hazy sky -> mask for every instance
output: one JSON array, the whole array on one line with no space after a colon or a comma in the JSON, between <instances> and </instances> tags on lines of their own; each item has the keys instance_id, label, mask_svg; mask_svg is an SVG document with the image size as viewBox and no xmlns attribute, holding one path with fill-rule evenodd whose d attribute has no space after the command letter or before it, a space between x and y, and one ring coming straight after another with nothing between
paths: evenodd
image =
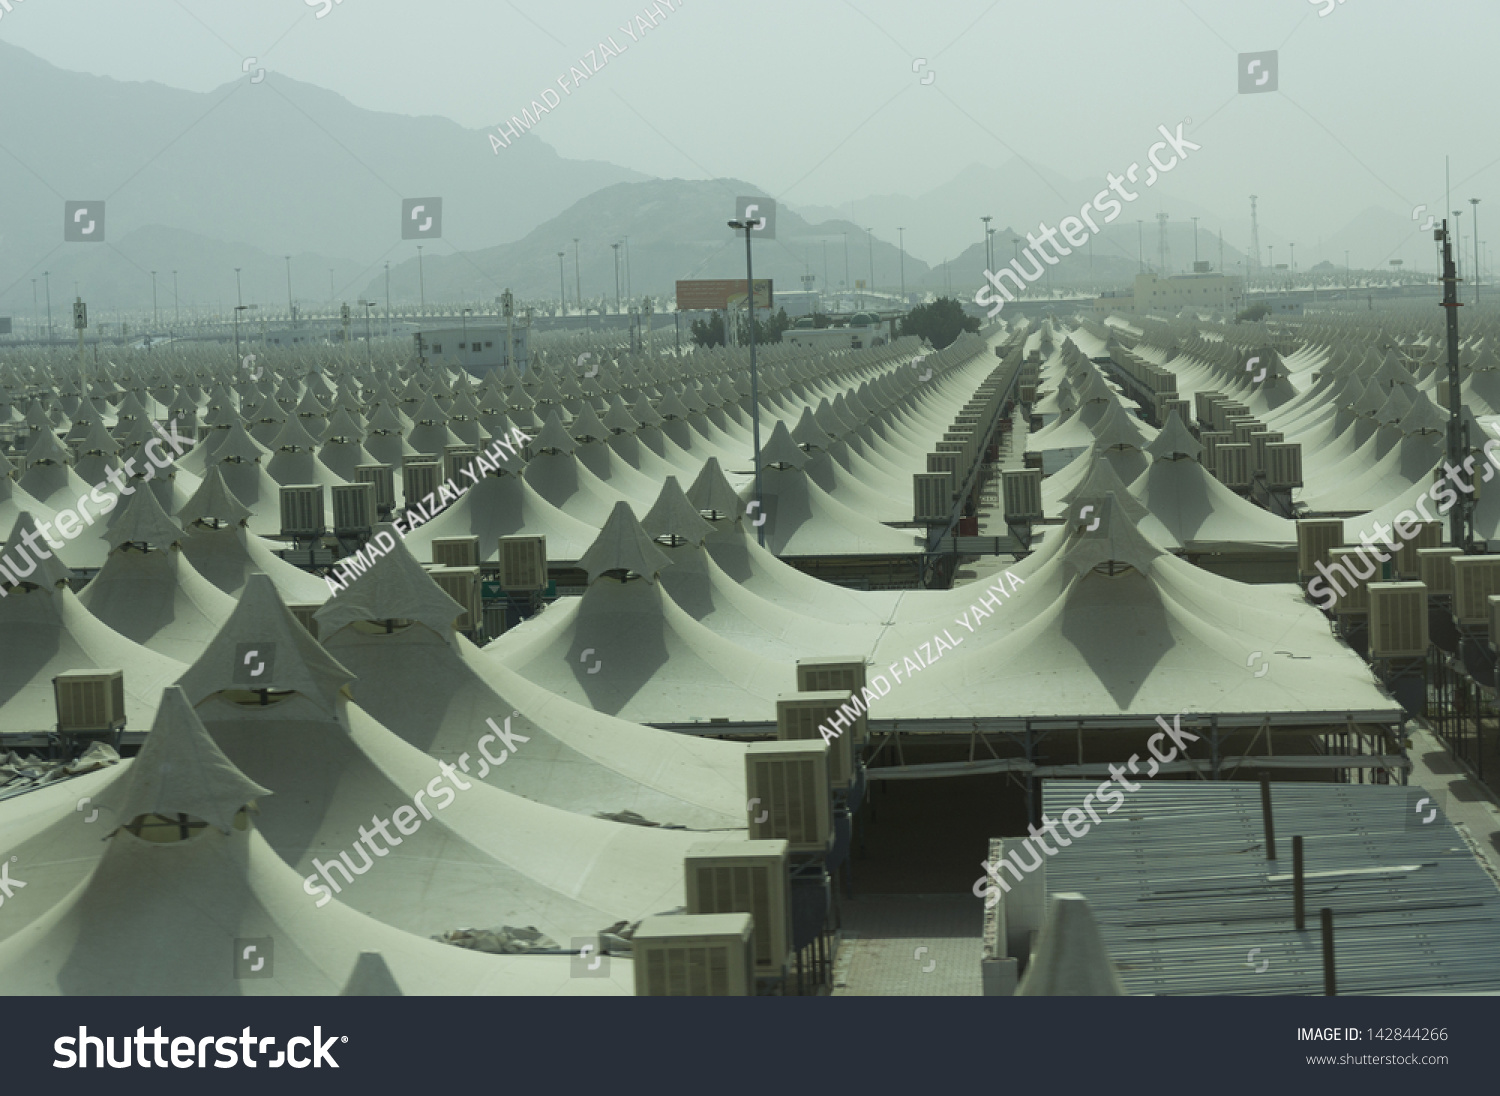
<instances>
[{"instance_id":1,"label":"hazy sky","mask_svg":"<svg viewBox=\"0 0 1500 1096\"><path fill-rule=\"evenodd\" d=\"M532 131L567 157L601 159L663 177L741 176L792 205L830 204L878 193L921 194L974 162L997 166L1015 156L1085 181L1144 161L1158 127L1192 119L1184 134L1203 147L1154 186L1146 215L1188 201L1222 214L1225 232L1243 246L1250 192L1259 194L1263 238L1297 239L1300 267L1318 260L1317 242L1374 205L1406 218L1415 205L1444 206L1443 155L1453 154L1453 208L1479 196L1482 239L1500 219L1500 156L1492 110L1500 97L1500 74L1483 52L1500 41L1500 4L1492 0L1317 0L936 0L920 4L880 0L686 0L674 6L630 0L306 0L11 0L13 11L0 13L0 37L67 69L202 91L243 78L243 59L339 93L362 107L411 115L440 115L479 129L518 113L550 86L562 100ZM1239 94L1239 52L1279 51L1278 92ZM620 54L563 94L556 82L612 36ZM1062 188L1058 219L1091 197ZM661 11L656 27L637 30L636 15ZM912 254L938 260L920 239L907 238Z\"/></svg>"}]
</instances>

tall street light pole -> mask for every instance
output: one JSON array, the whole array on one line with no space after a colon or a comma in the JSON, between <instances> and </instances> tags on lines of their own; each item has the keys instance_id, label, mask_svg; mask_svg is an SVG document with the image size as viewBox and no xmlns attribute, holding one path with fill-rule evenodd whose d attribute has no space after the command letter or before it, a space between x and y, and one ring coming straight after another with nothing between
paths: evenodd
<instances>
[{"instance_id":1,"label":"tall street light pole","mask_svg":"<svg viewBox=\"0 0 1500 1096\"><path fill-rule=\"evenodd\" d=\"M178 295L178 270L172 271L174 282L174 325L180 324L179 298Z\"/></svg>"},{"instance_id":2,"label":"tall street light pole","mask_svg":"<svg viewBox=\"0 0 1500 1096\"><path fill-rule=\"evenodd\" d=\"M873 297L875 290L873 272L873 226L866 228L867 238L869 246L869 290Z\"/></svg>"},{"instance_id":3,"label":"tall street light pole","mask_svg":"<svg viewBox=\"0 0 1500 1096\"><path fill-rule=\"evenodd\" d=\"M1477 209L1480 199L1476 198L1469 199L1471 204L1473 217L1474 253L1474 265L1471 277L1474 282L1475 296L1474 301L1477 306L1479 301L1480 269L1480 244L1477 223Z\"/></svg>"},{"instance_id":4,"label":"tall street light pole","mask_svg":"<svg viewBox=\"0 0 1500 1096\"><path fill-rule=\"evenodd\" d=\"M984 240L986 264L986 270L992 270L994 265L991 250L991 244L989 224L993 216L981 216L981 220L984 226Z\"/></svg>"},{"instance_id":5,"label":"tall street light pole","mask_svg":"<svg viewBox=\"0 0 1500 1096\"><path fill-rule=\"evenodd\" d=\"M153 288L153 330L158 326L159 322L158 316L157 295L157 281L156 279L157 273L154 269L151 273Z\"/></svg>"},{"instance_id":6,"label":"tall street light pole","mask_svg":"<svg viewBox=\"0 0 1500 1096\"><path fill-rule=\"evenodd\" d=\"M390 293L389 262L384 263L385 277L385 285L386 307L385 314L387 331L386 335L388 339L392 336L391 317Z\"/></svg>"},{"instance_id":7,"label":"tall street light pole","mask_svg":"<svg viewBox=\"0 0 1500 1096\"><path fill-rule=\"evenodd\" d=\"M294 307L290 263L290 255L285 256L287 279L289 319L293 318Z\"/></svg>"},{"instance_id":8,"label":"tall street light pole","mask_svg":"<svg viewBox=\"0 0 1500 1096\"><path fill-rule=\"evenodd\" d=\"M727 223L734 231L745 231L747 271L747 305L749 313L749 341L754 459L755 507L762 521L756 525L758 544L765 547L764 525L762 509L762 482L758 392L758 377L754 322L755 304L753 292L753 272L751 248L751 234L756 222L734 220Z\"/></svg>"},{"instance_id":9,"label":"tall street light pole","mask_svg":"<svg viewBox=\"0 0 1500 1096\"><path fill-rule=\"evenodd\" d=\"M236 277L237 299L237 305L243 305L241 290L241 280L240 276L241 268L235 268Z\"/></svg>"},{"instance_id":10,"label":"tall street light pole","mask_svg":"<svg viewBox=\"0 0 1500 1096\"><path fill-rule=\"evenodd\" d=\"M576 303L580 312L582 312L581 285L581 277L579 261L579 238L575 237L573 241L575 245L575 281Z\"/></svg>"},{"instance_id":11,"label":"tall street light pole","mask_svg":"<svg viewBox=\"0 0 1500 1096\"><path fill-rule=\"evenodd\" d=\"M53 328L50 303L50 271L44 271L44 286L47 308L47 325L48 343L50 348L53 336Z\"/></svg>"},{"instance_id":12,"label":"tall street light pole","mask_svg":"<svg viewBox=\"0 0 1500 1096\"><path fill-rule=\"evenodd\" d=\"M425 281L423 271L422 255L423 245L417 245L419 268L419 293L420 311L425 317Z\"/></svg>"},{"instance_id":13,"label":"tall street light pole","mask_svg":"<svg viewBox=\"0 0 1500 1096\"><path fill-rule=\"evenodd\" d=\"M621 311L620 282L619 251L620 244L616 242L610 245L613 251L614 263L614 270L616 286L617 308L617 316Z\"/></svg>"},{"instance_id":14,"label":"tall street light pole","mask_svg":"<svg viewBox=\"0 0 1500 1096\"><path fill-rule=\"evenodd\" d=\"M565 255L565 251L559 251L557 255L559 262L560 292L560 313L565 316L566 312L566 305L564 261Z\"/></svg>"},{"instance_id":15,"label":"tall street light pole","mask_svg":"<svg viewBox=\"0 0 1500 1096\"><path fill-rule=\"evenodd\" d=\"M898 227L900 256L900 269L901 289L902 303L906 304L906 290L904 276L904 227Z\"/></svg>"}]
</instances>

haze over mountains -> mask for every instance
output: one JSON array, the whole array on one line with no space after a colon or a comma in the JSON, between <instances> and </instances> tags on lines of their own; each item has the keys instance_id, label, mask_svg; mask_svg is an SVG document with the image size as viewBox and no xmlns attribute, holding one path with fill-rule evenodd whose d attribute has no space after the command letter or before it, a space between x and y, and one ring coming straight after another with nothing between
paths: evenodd
<instances>
[{"instance_id":1,"label":"haze over mountains","mask_svg":"<svg viewBox=\"0 0 1500 1096\"><path fill-rule=\"evenodd\" d=\"M676 279L744 276L743 247L726 226L736 195L764 192L754 181L653 179L607 162L563 159L537 136L524 136L496 155L484 133L440 118L365 111L332 92L272 72L199 93L66 71L0 41L0 97L46 108L7 110L3 148L6 201L0 204L0 314L29 315L33 280L50 270L54 318L77 289L98 308L149 308L155 269L160 309L170 315L174 269L182 307L225 308L235 300L234 268L240 266L243 301L284 310L290 254L293 298L305 308L367 295L382 302L388 262L392 301L413 302L420 295L415 243L400 237L400 204L403 197L442 196L443 236L424 245L422 278L429 301L491 301L507 287L523 298L552 299L559 293L612 303L615 287L613 242L629 237L628 287L637 295L670 296ZM996 169L973 162L924 195L855 195L839 206L780 206L777 241L756 248L756 275L774 279L779 292L798 289L804 272L836 289L847 278L869 280L895 291L902 277L895 225L906 226L905 282L909 291L947 290L967 299L981 282L985 263L979 214L994 215L996 263L1010 260L1013 236L1066 217L1104 184L1013 160ZM1345 249L1368 268L1402 257L1410 270L1430 267L1430 236L1389 210L1371 207L1320 241L1299 241L1299 269L1326 258L1341 268ZM1155 195L1145 193L1092 243L1050 272L1057 284L1097 285L1134 276L1140 248L1148 265L1159 260ZM1169 269L1188 269L1193 253L1192 216L1200 217L1199 254L1219 266L1218 224L1225 224L1224 264L1235 273L1249 235L1247 201L1243 210L1211 210L1170 202ZM107 202L105 245L61 244L62 203L72 198ZM1261 239L1282 263L1291 256L1274 227L1275 205L1292 195L1262 198ZM620 291L628 282L622 247ZM863 226L876 225L872 248Z\"/></svg>"}]
</instances>

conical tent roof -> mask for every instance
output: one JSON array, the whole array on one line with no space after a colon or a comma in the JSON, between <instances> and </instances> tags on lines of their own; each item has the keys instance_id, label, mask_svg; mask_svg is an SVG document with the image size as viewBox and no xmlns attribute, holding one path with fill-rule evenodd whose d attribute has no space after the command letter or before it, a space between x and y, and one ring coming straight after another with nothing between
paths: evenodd
<instances>
[{"instance_id":1,"label":"conical tent roof","mask_svg":"<svg viewBox=\"0 0 1500 1096\"><path fill-rule=\"evenodd\" d=\"M609 571L621 570L635 573L652 582L661 570L672 563L672 559L655 544L636 519L628 504L623 501L616 503L599 535L578 562L579 567L587 572L591 583Z\"/></svg>"},{"instance_id":2,"label":"conical tent roof","mask_svg":"<svg viewBox=\"0 0 1500 1096\"><path fill-rule=\"evenodd\" d=\"M23 511L19 514L3 549L0 553L0 560L6 564L10 572L25 582L49 590L67 582L72 572L54 553L48 552L46 558L38 559L45 541L31 513ZM0 596L5 596L9 584L7 575L0 571ZM31 564L31 570L22 572L22 559ZM25 546L29 537L29 544L37 545L39 551Z\"/></svg>"},{"instance_id":3,"label":"conical tent roof","mask_svg":"<svg viewBox=\"0 0 1500 1096\"><path fill-rule=\"evenodd\" d=\"M236 524L251 516L251 511L236 498L225 483L221 469L216 465L211 465L207 471L198 489L178 511L178 518L185 523L216 520Z\"/></svg>"},{"instance_id":4,"label":"conical tent roof","mask_svg":"<svg viewBox=\"0 0 1500 1096\"><path fill-rule=\"evenodd\" d=\"M340 995L345 996L403 996L402 992L381 953L367 951L360 954L353 970Z\"/></svg>"},{"instance_id":5,"label":"conical tent roof","mask_svg":"<svg viewBox=\"0 0 1500 1096\"><path fill-rule=\"evenodd\" d=\"M1016 996L1125 996L1125 990L1107 950L1086 898L1082 894L1062 892L1052 895L1049 908L1026 974L1016 991Z\"/></svg>"},{"instance_id":6,"label":"conical tent roof","mask_svg":"<svg viewBox=\"0 0 1500 1096\"><path fill-rule=\"evenodd\" d=\"M117 827L146 814L169 816L184 814L206 821L228 835L237 812L253 800L272 793L248 778L229 761L205 730L180 686L166 688L146 743L127 771L96 798L101 809L111 812Z\"/></svg>"},{"instance_id":7,"label":"conical tent roof","mask_svg":"<svg viewBox=\"0 0 1500 1096\"><path fill-rule=\"evenodd\" d=\"M283 604L268 576L256 573L248 582L235 610L211 644L178 682L196 707L210 696L228 690L262 689L299 692L329 716L336 710L339 691L355 677L328 654Z\"/></svg>"},{"instance_id":8,"label":"conical tent roof","mask_svg":"<svg viewBox=\"0 0 1500 1096\"><path fill-rule=\"evenodd\" d=\"M1140 533L1130 512L1115 494L1093 495L1079 494L1073 501L1068 516L1070 540L1062 556L1065 565L1083 575L1101 564L1127 565L1144 574L1150 570L1152 562L1164 552ZM1095 508L1086 514L1082 511L1089 506ZM1143 509L1137 501L1136 508Z\"/></svg>"},{"instance_id":9,"label":"conical tent roof","mask_svg":"<svg viewBox=\"0 0 1500 1096\"><path fill-rule=\"evenodd\" d=\"M375 526L373 539L379 548L392 544L372 567L351 582L316 613L320 636L327 638L352 622L404 619L420 622L451 643L454 636L453 623L466 610L445 592L423 569L389 523Z\"/></svg>"},{"instance_id":10,"label":"conical tent roof","mask_svg":"<svg viewBox=\"0 0 1500 1096\"><path fill-rule=\"evenodd\" d=\"M700 511L717 512L738 518L742 512L742 505L738 495L726 478L716 457L710 457L705 463L687 493L688 500Z\"/></svg>"},{"instance_id":11,"label":"conical tent roof","mask_svg":"<svg viewBox=\"0 0 1500 1096\"><path fill-rule=\"evenodd\" d=\"M668 476L656 501L640 523L647 536L654 539L669 536L700 544L715 531L714 526L703 518L681 489L675 477Z\"/></svg>"},{"instance_id":12,"label":"conical tent roof","mask_svg":"<svg viewBox=\"0 0 1500 1096\"><path fill-rule=\"evenodd\" d=\"M107 529L107 540L112 551L127 543L144 543L162 548L178 542L184 537L183 529L165 513L152 491L136 489L127 499L118 519Z\"/></svg>"},{"instance_id":13,"label":"conical tent roof","mask_svg":"<svg viewBox=\"0 0 1500 1096\"><path fill-rule=\"evenodd\" d=\"M1203 450L1203 446L1190 432L1178 414L1174 413L1167 416L1167 420L1156 437L1145 448L1145 452L1157 460L1187 458L1196 460Z\"/></svg>"},{"instance_id":14,"label":"conical tent roof","mask_svg":"<svg viewBox=\"0 0 1500 1096\"><path fill-rule=\"evenodd\" d=\"M1100 456L1095 459L1082 479L1073 489L1063 496L1063 501L1068 504L1069 520L1075 519L1079 513L1081 506L1098 497L1112 495L1116 503L1133 522L1138 522L1148 514L1147 508L1131 495L1107 457Z\"/></svg>"}]
</instances>

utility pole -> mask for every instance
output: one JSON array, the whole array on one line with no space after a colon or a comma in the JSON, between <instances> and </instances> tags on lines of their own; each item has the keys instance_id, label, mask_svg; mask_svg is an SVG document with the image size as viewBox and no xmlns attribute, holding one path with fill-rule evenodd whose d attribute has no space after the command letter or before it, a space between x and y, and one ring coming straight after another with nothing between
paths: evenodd
<instances>
[{"instance_id":1,"label":"utility pole","mask_svg":"<svg viewBox=\"0 0 1500 1096\"><path fill-rule=\"evenodd\" d=\"M762 501L763 497L759 422L758 377L754 323L755 302L754 297L751 234L755 226L753 221L729 221L729 226L736 231L743 229L745 233L747 260L747 308L749 315L749 325L750 369L754 458L755 508L763 514ZM756 524L758 542L761 547L765 546L764 520Z\"/></svg>"},{"instance_id":2,"label":"utility pole","mask_svg":"<svg viewBox=\"0 0 1500 1096\"><path fill-rule=\"evenodd\" d=\"M1480 244L1477 225L1477 209L1480 199L1476 198L1469 199L1472 208L1473 218L1472 222L1474 238L1474 263L1471 276L1474 283L1475 296L1474 302L1477 306L1479 302L1480 268Z\"/></svg>"},{"instance_id":3,"label":"utility pole","mask_svg":"<svg viewBox=\"0 0 1500 1096\"><path fill-rule=\"evenodd\" d=\"M898 227L900 254L900 263L901 293L903 305L906 303L906 290L904 278L904 227Z\"/></svg>"},{"instance_id":4,"label":"utility pole","mask_svg":"<svg viewBox=\"0 0 1500 1096\"><path fill-rule=\"evenodd\" d=\"M620 244L616 242L610 245L613 251L614 263L614 270L616 286L617 308L617 316L621 310L620 277L619 250Z\"/></svg>"},{"instance_id":5,"label":"utility pole","mask_svg":"<svg viewBox=\"0 0 1500 1096\"><path fill-rule=\"evenodd\" d=\"M1450 469L1462 465L1468 445L1467 430L1462 418L1461 376L1459 368L1458 297L1457 274L1447 219L1436 234L1443 247L1443 306L1446 310L1447 357L1449 389L1448 459ZM1462 548L1466 553L1473 551L1472 532L1474 504L1470 495L1460 495L1458 502L1450 511L1450 541L1453 546Z\"/></svg>"}]
</instances>

